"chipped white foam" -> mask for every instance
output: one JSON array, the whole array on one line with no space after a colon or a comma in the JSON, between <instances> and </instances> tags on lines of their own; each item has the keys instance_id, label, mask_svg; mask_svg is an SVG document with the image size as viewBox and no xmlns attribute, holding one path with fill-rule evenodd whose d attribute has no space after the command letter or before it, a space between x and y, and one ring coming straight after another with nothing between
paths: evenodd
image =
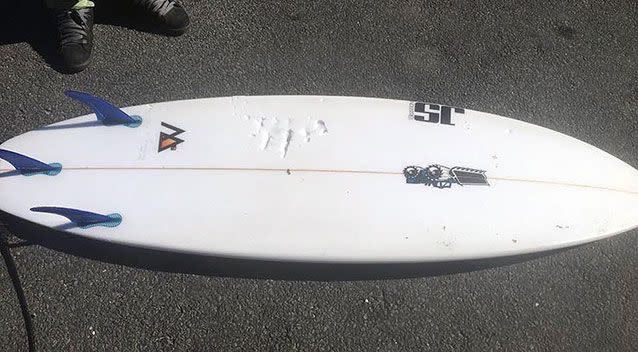
<instances>
[{"instance_id":1,"label":"chipped white foam","mask_svg":"<svg viewBox=\"0 0 638 352\"><path fill-rule=\"evenodd\" d=\"M313 119L309 117L305 119L293 118L279 118L271 116L248 116L246 119L251 122L251 135L260 139L259 148L262 150L277 150L282 159L288 155L290 148L294 145L301 145L299 142L309 143L317 136L327 135L328 131L325 121Z\"/></svg>"}]
</instances>

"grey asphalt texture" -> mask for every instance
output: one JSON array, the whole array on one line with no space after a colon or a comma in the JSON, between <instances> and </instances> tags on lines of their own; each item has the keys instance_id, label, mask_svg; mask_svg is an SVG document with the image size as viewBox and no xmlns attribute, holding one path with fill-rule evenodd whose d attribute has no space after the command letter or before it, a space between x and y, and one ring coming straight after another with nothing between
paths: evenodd
<instances>
[{"instance_id":1,"label":"grey asphalt texture","mask_svg":"<svg viewBox=\"0 0 638 352\"><path fill-rule=\"evenodd\" d=\"M430 101L494 113L541 125L589 142L638 168L638 9L635 1L418 1L414 0L358 1L250 1L244 0L184 1L193 21L189 32L181 37L166 37L152 32L104 4L96 28L93 64L81 74L65 75L55 70L53 35L37 2L11 0L3 11L0 54L0 142L40 126L85 113L86 109L62 95L65 89L86 90L123 106L188 98L261 94L312 94L364 96ZM88 259L36 244L12 248L33 317L38 350L57 351L638 351L638 231L633 231L617 237L522 263L470 272L392 280L340 281L279 280L171 273ZM8 274L0 264L0 351L26 351L23 321ZM21 241L12 235L12 244Z\"/></svg>"}]
</instances>

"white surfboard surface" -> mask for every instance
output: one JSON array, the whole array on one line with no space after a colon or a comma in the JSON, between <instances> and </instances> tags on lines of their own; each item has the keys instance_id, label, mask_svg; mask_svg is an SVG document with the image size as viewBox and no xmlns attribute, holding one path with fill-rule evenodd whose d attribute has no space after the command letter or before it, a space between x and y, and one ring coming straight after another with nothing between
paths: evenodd
<instances>
[{"instance_id":1,"label":"white surfboard surface","mask_svg":"<svg viewBox=\"0 0 638 352\"><path fill-rule=\"evenodd\" d=\"M343 97L294 96L214 98L160 103L124 108L125 113L143 118L139 127L99 125L94 114L78 117L23 134L3 143L0 148L32 157L43 162L63 165L58 175L16 175L12 165L0 159L0 209L33 222L99 240L172 251L240 258L319 262L423 262L474 259L523 254L566 247L605 238L638 227L638 171L618 159L586 143L541 127L486 113L419 102ZM121 222L116 226L70 227L67 217L30 210L42 206L74 208L102 214L120 214Z\"/></svg>"}]
</instances>

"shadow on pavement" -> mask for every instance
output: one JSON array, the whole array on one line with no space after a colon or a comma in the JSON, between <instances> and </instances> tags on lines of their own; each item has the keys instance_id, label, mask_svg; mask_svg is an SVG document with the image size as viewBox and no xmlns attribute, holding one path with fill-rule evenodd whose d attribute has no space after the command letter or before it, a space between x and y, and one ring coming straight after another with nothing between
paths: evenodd
<instances>
[{"instance_id":1,"label":"shadow on pavement","mask_svg":"<svg viewBox=\"0 0 638 352\"><path fill-rule=\"evenodd\" d=\"M52 11L45 6L45 0L5 0L0 9L0 45L12 44L26 42L40 55L45 62L58 72L67 73L63 66L58 54L57 43L57 31ZM92 0L95 4L95 25L112 25L148 33L163 34L157 27L134 11L128 0Z\"/></svg>"},{"instance_id":2,"label":"shadow on pavement","mask_svg":"<svg viewBox=\"0 0 638 352\"><path fill-rule=\"evenodd\" d=\"M0 218L12 232L24 240L55 250L80 257L115 264L154 271L224 277L285 280L331 281L347 281L410 278L435 276L473 271L514 264L542 257L562 251L558 250L526 255L480 260L432 263L386 264L338 264L283 262L225 258L169 252L128 246L90 239L58 231L39 225L0 211Z\"/></svg>"},{"instance_id":3,"label":"shadow on pavement","mask_svg":"<svg viewBox=\"0 0 638 352\"><path fill-rule=\"evenodd\" d=\"M53 20L49 15L44 5L44 0L6 0L1 8L0 15L0 45L11 44L25 42L29 44L43 59L46 62L57 70L57 49L56 45L57 39Z\"/></svg>"}]
</instances>

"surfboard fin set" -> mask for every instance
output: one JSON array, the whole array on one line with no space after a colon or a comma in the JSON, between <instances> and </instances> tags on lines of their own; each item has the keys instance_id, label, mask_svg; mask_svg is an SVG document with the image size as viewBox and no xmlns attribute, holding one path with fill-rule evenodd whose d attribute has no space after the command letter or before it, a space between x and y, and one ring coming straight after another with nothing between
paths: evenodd
<instances>
[{"instance_id":1,"label":"surfboard fin set","mask_svg":"<svg viewBox=\"0 0 638 352\"><path fill-rule=\"evenodd\" d=\"M57 207L36 207L29 209L32 211L59 215L65 217L78 226L82 228L88 228L96 226L114 227L119 225L122 220L122 215L114 213L116 214L103 215L86 211L76 209Z\"/></svg>"},{"instance_id":2,"label":"surfboard fin set","mask_svg":"<svg viewBox=\"0 0 638 352\"><path fill-rule=\"evenodd\" d=\"M49 176L54 176L60 173L62 168L62 165L58 163L52 163L48 164L21 154L6 150L0 149L0 158L11 164L19 174L26 176L30 176L38 174L45 174Z\"/></svg>"},{"instance_id":3,"label":"surfboard fin set","mask_svg":"<svg viewBox=\"0 0 638 352\"><path fill-rule=\"evenodd\" d=\"M142 118L135 115L131 116L112 104L102 99L86 93L76 91L68 90L65 95L82 103L90 107L96 115L98 121L107 126L122 125L133 128L140 126L142 122Z\"/></svg>"},{"instance_id":4,"label":"surfboard fin set","mask_svg":"<svg viewBox=\"0 0 638 352\"><path fill-rule=\"evenodd\" d=\"M132 128L140 126L142 122L142 118L136 115L131 116L112 104L104 100L86 93L70 90L65 92L67 96L83 103L90 107L96 115L98 121L107 126L123 125ZM65 217L80 228L88 228L96 226L114 227L119 225L122 221L122 216L116 213L107 215L104 215L82 210L58 207L34 207L29 210L36 212L55 214ZM52 176L58 175L62 170L62 165L59 163L46 163L12 151L0 149L0 158L6 161L16 169L16 173L25 176L43 175Z\"/></svg>"}]
</instances>

